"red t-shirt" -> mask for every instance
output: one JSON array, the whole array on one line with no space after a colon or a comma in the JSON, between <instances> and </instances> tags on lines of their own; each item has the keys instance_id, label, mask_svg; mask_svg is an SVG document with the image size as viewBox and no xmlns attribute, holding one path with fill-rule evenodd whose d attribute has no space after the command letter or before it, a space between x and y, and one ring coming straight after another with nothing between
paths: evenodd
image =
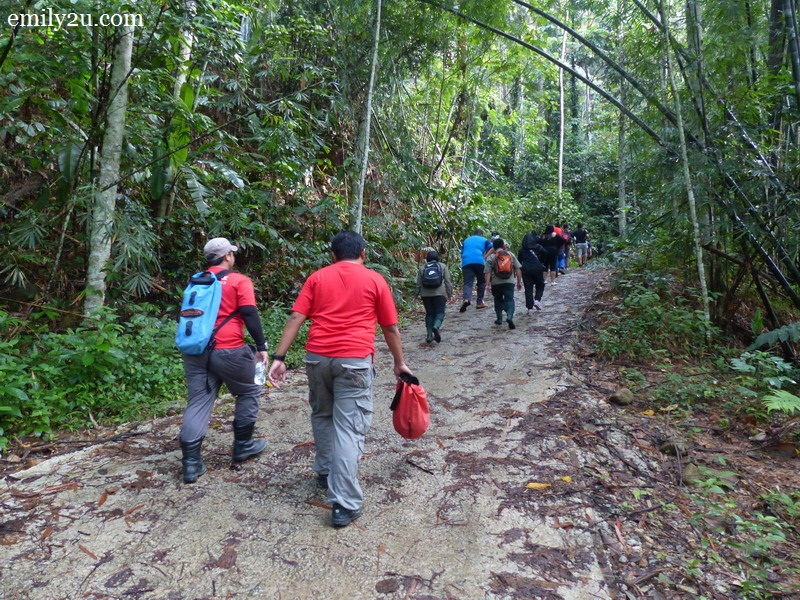
<instances>
[{"instance_id":1,"label":"red t-shirt","mask_svg":"<svg viewBox=\"0 0 800 600\"><path fill-rule=\"evenodd\" d=\"M306 346L307 351L330 357L364 358L375 353L376 324L387 326L398 324L397 312L391 291L386 281L381 275L359 263L347 261L340 261L315 272L307 279L291 310L307 316L312 321Z\"/></svg>"},{"instance_id":2,"label":"red t-shirt","mask_svg":"<svg viewBox=\"0 0 800 600\"><path fill-rule=\"evenodd\" d=\"M221 279L222 293L219 311L215 325L216 328L224 319L243 306L256 306L255 294L252 282L248 277L236 272L230 272ZM217 349L223 349L238 348L244 345L244 322L241 316L237 314L218 330L215 336ZM220 265L207 269L215 274L224 270Z\"/></svg>"}]
</instances>

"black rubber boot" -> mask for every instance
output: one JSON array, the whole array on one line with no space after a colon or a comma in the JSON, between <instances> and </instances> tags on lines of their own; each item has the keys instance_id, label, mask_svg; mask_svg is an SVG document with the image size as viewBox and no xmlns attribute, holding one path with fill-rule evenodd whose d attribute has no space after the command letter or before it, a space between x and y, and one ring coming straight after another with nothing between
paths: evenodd
<instances>
[{"instance_id":1,"label":"black rubber boot","mask_svg":"<svg viewBox=\"0 0 800 600\"><path fill-rule=\"evenodd\" d=\"M184 483L190 484L196 482L198 478L206 472L206 468L201 458L201 448L204 437L192 442L180 442L182 454L183 477Z\"/></svg>"},{"instance_id":2,"label":"black rubber boot","mask_svg":"<svg viewBox=\"0 0 800 600\"><path fill-rule=\"evenodd\" d=\"M263 452L267 446L266 440L253 440L252 438L255 422L244 426L238 426L234 422L234 441L232 454L233 462L242 462Z\"/></svg>"},{"instance_id":3,"label":"black rubber boot","mask_svg":"<svg viewBox=\"0 0 800 600\"><path fill-rule=\"evenodd\" d=\"M440 329L443 322L437 318L434 322L432 330L433 335L433 339L438 343L442 342L441 341Z\"/></svg>"}]
</instances>

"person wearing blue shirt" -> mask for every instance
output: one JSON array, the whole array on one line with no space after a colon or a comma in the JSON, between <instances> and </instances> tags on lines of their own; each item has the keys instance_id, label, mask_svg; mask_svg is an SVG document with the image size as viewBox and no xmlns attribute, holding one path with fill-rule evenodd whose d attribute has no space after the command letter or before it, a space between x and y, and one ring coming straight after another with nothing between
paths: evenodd
<instances>
[{"instance_id":1,"label":"person wearing blue shirt","mask_svg":"<svg viewBox=\"0 0 800 600\"><path fill-rule=\"evenodd\" d=\"M463 302L460 309L461 313L465 312L471 303L472 289L477 279L477 295L476 310L488 307L484 302L484 297L486 285L484 277L484 268L485 264L484 253L492 247L491 242L483 236L483 230L478 228L473 235L465 239L461 247L463 283Z\"/></svg>"}]
</instances>

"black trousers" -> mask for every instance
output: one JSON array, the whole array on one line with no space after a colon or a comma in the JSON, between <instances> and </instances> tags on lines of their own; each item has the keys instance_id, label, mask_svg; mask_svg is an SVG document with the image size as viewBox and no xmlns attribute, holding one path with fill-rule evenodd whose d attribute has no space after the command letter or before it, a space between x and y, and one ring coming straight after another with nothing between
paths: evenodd
<instances>
[{"instance_id":1,"label":"black trousers","mask_svg":"<svg viewBox=\"0 0 800 600\"><path fill-rule=\"evenodd\" d=\"M523 270L522 272L526 306L527 309L532 309L534 306L534 300L539 301L541 300L545 286L543 271L527 271ZM534 286L535 288L535 296L534 293Z\"/></svg>"},{"instance_id":2,"label":"black trousers","mask_svg":"<svg viewBox=\"0 0 800 600\"><path fill-rule=\"evenodd\" d=\"M425 321L426 329L430 330L432 327L440 328L445 317L446 297L440 295L438 296L423 296L422 299L425 310Z\"/></svg>"}]
</instances>

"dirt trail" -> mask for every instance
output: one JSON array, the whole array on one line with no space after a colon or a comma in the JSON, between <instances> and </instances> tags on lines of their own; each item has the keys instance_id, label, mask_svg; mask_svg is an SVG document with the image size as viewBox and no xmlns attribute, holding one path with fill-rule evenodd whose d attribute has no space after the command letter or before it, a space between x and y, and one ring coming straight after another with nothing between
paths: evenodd
<instances>
[{"instance_id":1,"label":"dirt trail","mask_svg":"<svg viewBox=\"0 0 800 600\"><path fill-rule=\"evenodd\" d=\"M0 491L3 525L0 531L0 597L7 599L142 598L401 599L548 598L582 600L620 597L608 573L607 542L614 534L606 518L596 515L597 499L586 480L598 461L591 448L576 441L572 409L598 416L614 410L571 375L572 344L600 273L575 269L545 292L544 311L526 317L522 293L517 293L517 330L494 325L493 308L458 313L458 303L449 306L440 344L425 345L421 313L402 333L408 362L430 393L432 425L423 439L407 442L394 433L388 408L394 388L388 353L380 340L374 419L360 473L366 497L364 516L350 527L335 531L310 467L313 458L304 374L294 370L282 390L269 390L256 431L271 443L262 457L231 469L231 402L219 401L203 452L209 471L194 485L182 485L177 442L179 416L135 426L111 441L52 458L6 478ZM551 484L546 490L525 489L529 482Z\"/></svg>"}]
</instances>

